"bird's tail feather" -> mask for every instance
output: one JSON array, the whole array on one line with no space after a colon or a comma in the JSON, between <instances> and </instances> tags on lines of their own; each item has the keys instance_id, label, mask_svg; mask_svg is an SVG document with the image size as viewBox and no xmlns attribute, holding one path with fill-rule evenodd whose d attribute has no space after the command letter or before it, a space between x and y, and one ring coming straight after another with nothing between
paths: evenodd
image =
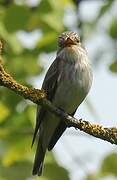
<instances>
[{"instance_id":1,"label":"bird's tail feather","mask_svg":"<svg viewBox=\"0 0 117 180\"><path fill-rule=\"evenodd\" d=\"M43 167L43 163L46 151L46 150L43 149L42 144L40 140L41 139L39 139L36 152L34 163L33 168L32 174L35 175L41 176L42 174Z\"/></svg>"},{"instance_id":2,"label":"bird's tail feather","mask_svg":"<svg viewBox=\"0 0 117 180\"><path fill-rule=\"evenodd\" d=\"M59 139L62 135L65 130L66 130L67 126L63 120L62 119L55 131L50 141L48 146L48 150L51 151Z\"/></svg>"}]
</instances>

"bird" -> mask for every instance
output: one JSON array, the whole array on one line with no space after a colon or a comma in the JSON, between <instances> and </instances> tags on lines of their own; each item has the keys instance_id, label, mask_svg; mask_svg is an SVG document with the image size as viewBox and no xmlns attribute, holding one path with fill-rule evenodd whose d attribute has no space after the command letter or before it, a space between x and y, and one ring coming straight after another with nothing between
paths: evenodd
<instances>
[{"instance_id":1,"label":"bird","mask_svg":"<svg viewBox=\"0 0 117 180\"><path fill-rule=\"evenodd\" d=\"M68 31L62 33L58 38L58 48L55 60L53 62L50 66L46 74L42 85L42 89L46 92L48 101L51 101L54 106L58 108L72 116L74 116L75 113L80 104L81 104L87 95L91 87L93 78L91 64L89 60L88 55L86 49L82 45L80 38L76 32ZM33 146L37 133L38 135L38 142L33 167L32 174L40 176L42 175L44 160L45 155L47 151L51 151L55 145L66 129L67 127L66 123L59 117L52 113L42 107L37 106L37 110L36 119L36 124L32 144Z\"/></svg>"}]
</instances>

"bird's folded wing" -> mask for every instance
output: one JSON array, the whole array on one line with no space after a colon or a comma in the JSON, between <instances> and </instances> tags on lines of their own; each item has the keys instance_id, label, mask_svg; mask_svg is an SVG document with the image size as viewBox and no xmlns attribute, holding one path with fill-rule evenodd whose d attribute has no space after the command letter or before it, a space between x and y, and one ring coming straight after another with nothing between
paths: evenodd
<instances>
[{"instance_id":1,"label":"bird's folded wing","mask_svg":"<svg viewBox=\"0 0 117 180\"><path fill-rule=\"evenodd\" d=\"M48 70L45 77L42 87L43 91L44 89L47 95L47 99L51 101L52 101L52 100L54 97L57 87L59 75L60 74L59 71L59 63L60 59L56 58L53 62L49 69ZM38 106L37 111L36 120L36 124L34 133L32 142L32 146L33 146L35 139L41 123L45 115L46 111L43 107L39 108Z\"/></svg>"}]
</instances>

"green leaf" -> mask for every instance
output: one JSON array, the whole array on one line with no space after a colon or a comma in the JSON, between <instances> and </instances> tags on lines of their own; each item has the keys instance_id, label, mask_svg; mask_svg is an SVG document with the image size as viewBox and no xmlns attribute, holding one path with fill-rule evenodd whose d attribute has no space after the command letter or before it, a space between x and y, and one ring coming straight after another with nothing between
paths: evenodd
<instances>
[{"instance_id":1,"label":"green leaf","mask_svg":"<svg viewBox=\"0 0 117 180\"><path fill-rule=\"evenodd\" d=\"M31 140L28 135L28 137L25 136L24 138L21 136L16 135L18 136L14 137L11 137L11 140L13 141L9 142L8 148L4 153L3 157L2 158L2 165L7 166L5 167L11 166L14 162L21 161L25 159L25 161L30 154L31 156L31 152L32 153L30 148Z\"/></svg>"},{"instance_id":2,"label":"green leaf","mask_svg":"<svg viewBox=\"0 0 117 180\"><path fill-rule=\"evenodd\" d=\"M9 134L8 128L0 128L0 138L2 142L3 138L8 136ZM2 149L2 148L1 147L1 149Z\"/></svg>"},{"instance_id":3,"label":"green leaf","mask_svg":"<svg viewBox=\"0 0 117 180\"><path fill-rule=\"evenodd\" d=\"M113 62L109 67L110 71L114 73L117 73L117 60Z\"/></svg>"},{"instance_id":4,"label":"green leaf","mask_svg":"<svg viewBox=\"0 0 117 180\"><path fill-rule=\"evenodd\" d=\"M111 9L111 6L113 2L113 0L108 0L104 3L103 4L100 9L98 14L97 19L98 19L102 16L107 12L110 7Z\"/></svg>"},{"instance_id":5,"label":"green leaf","mask_svg":"<svg viewBox=\"0 0 117 180\"><path fill-rule=\"evenodd\" d=\"M59 179L69 180L69 178L68 173L66 169L58 165L54 158L52 153L48 153L45 159L45 165L44 172L42 178L42 180L48 179L49 180L61 180Z\"/></svg>"},{"instance_id":6,"label":"green leaf","mask_svg":"<svg viewBox=\"0 0 117 180\"><path fill-rule=\"evenodd\" d=\"M41 17L41 20L54 30L57 32L62 32L64 30L63 21L62 16L63 18L63 12L61 11L62 12L58 12L54 11L54 12L47 14L46 14Z\"/></svg>"},{"instance_id":7,"label":"green leaf","mask_svg":"<svg viewBox=\"0 0 117 180\"><path fill-rule=\"evenodd\" d=\"M46 164L45 165L45 169L44 176L49 180L60 180L61 179L66 180L70 180L68 174L67 170L66 170L62 167L58 165L55 163L48 163Z\"/></svg>"},{"instance_id":8,"label":"green leaf","mask_svg":"<svg viewBox=\"0 0 117 180\"><path fill-rule=\"evenodd\" d=\"M17 104L22 100L22 98L14 93L5 88L4 87L3 92L1 89L2 93L1 91L2 95L2 96L0 100L7 106L9 110L13 113L16 109Z\"/></svg>"},{"instance_id":9,"label":"green leaf","mask_svg":"<svg viewBox=\"0 0 117 180\"><path fill-rule=\"evenodd\" d=\"M0 180L3 180L1 179L6 180L25 180L29 178L30 176L31 178L31 172L32 164L30 162L26 161L20 161L22 162L17 162L12 165L13 166L8 167L0 166Z\"/></svg>"},{"instance_id":10,"label":"green leaf","mask_svg":"<svg viewBox=\"0 0 117 180\"><path fill-rule=\"evenodd\" d=\"M37 59L30 55L22 55L24 56L15 57L12 59L12 63L10 64L8 64L8 68L7 69L14 74L16 79L20 81L22 83L26 82L29 78L38 74L42 72L43 69L42 69L41 65L37 64Z\"/></svg>"},{"instance_id":11,"label":"green leaf","mask_svg":"<svg viewBox=\"0 0 117 180\"><path fill-rule=\"evenodd\" d=\"M98 175L94 174L89 174L86 178L85 180L100 180L100 177L99 179Z\"/></svg>"},{"instance_id":12,"label":"green leaf","mask_svg":"<svg viewBox=\"0 0 117 180\"><path fill-rule=\"evenodd\" d=\"M31 105L27 107L26 111L28 118L30 122L33 127L35 126L35 118L36 110L36 106L34 105L31 106Z\"/></svg>"},{"instance_id":13,"label":"green leaf","mask_svg":"<svg viewBox=\"0 0 117 180\"><path fill-rule=\"evenodd\" d=\"M40 4L39 5L37 10L39 14L44 14L49 12L53 10L51 4L49 0L41 0Z\"/></svg>"},{"instance_id":14,"label":"green leaf","mask_svg":"<svg viewBox=\"0 0 117 180\"><path fill-rule=\"evenodd\" d=\"M2 21L5 14L5 8L2 6L0 6L0 21Z\"/></svg>"},{"instance_id":15,"label":"green leaf","mask_svg":"<svg viewBox=\"0 0 117 180\"><path fill-rule=\"evenodd\" d=\"M10 112L10 111L6 105L4 105L1 101L0 104L0 123L1 123L9 116Z\"/></svg>"},{"instance_id":16,"label":"green leaf","mask_svg":"<svg viewBox=\"0 0 117 180\"><path fill-rule=\"evenodd\" d=\"M64 30L63 15L64 17L64 7L65 9L66 5L70 5L74 4L69 0L67 0L61 1L63 0L58 1L54 1L44 0L39 4L39 6L32 14L27 25L27 29L30 31L36 29L34 28L38 28L42 30L43 32L54 31L60 32Z\"/></svg>"},{"instance_id":17,"label":"green leaf","mask_svg":"<svg viewBox=\"0 0 117 180\"><path fill-rule=\"evenodd\" d=\"M6 12L6 14L4 18L4 22L5 26L9 32L14 32L18 30L25 29L26 27L27 22L30 17L30 12L28 8L24 6L12 5L13 6L9 6Z\"/></svg>"},{"instance_id":18,"label":"green leaf","mask_svg":"<svg viewBox=\"0 0 117 180\"><path fill-rule=\"evenodd\" d=\"M101 170L101 175L103 176L114 175L112 176L117 176L117 153L113 153L109 155L104 159L104 160L102 164L101 168L100 172Z\"/></svg>"},{"instance_id":19,"label":"green leaf","mask_svg":"<svg viewBox=\"0 0 117 180\"><path fill-rule=\"evenodd\" d=\"M113 37L113 40L117 40L117 18L113 19L110 25L108 32L112 39Z\"/></svg>"},{"instance_id":20,"label":"green leaf","mask_svg":"<svg viewBox=\"0 0 117 180\"><path fill-rule=\"evenodd\" d=\"M12 34L8 33L4 26L4 25L1 21L0 24L0 38L2 38L6 41L4 49L5 49L5 55L8 54L9 54L9 56L13 54L20 54L21 53L23 49L20 43L15 34Z\"/></svg>"},{"instance_id":21,"label":"green leaf","mask_svg":"<svg viewBox=\"0 0 117 180\"><path fill-rule=\"evenodd\" d=\"M32 15L27 25L27 29L30 31L36 28L40 28L42 31L43 32L45 33L51 31L55 31L60 33L65 30L64 29L63 19L64 11L62 10L60 11L53 11L49 13L41 14L40 13L40 17L38 12Z\"/></svg>"},{"instance_id":22,"label":"green leaf","mask_svg":"<svg viewBox=\"0 0 117 180\"><path fill-rule=\"evenodd\" d=\"M38 41L37 46L38 47L41 52L42 50L48 52L53 51L57 49L57 40L58 34L55 32L49 32L47 33Z\"/></svg>"},{"instance_id":23,"label":"green leaf","mask_svg":"<svg viewBox=\"0 0 117 180\"><path fill-rule=\"evenodd\" d=\"M53 7L54 10L60 10L58 9L64 10L64 8L68 6L73 7L75 7L73 1L71 0L58 0L60 1L51 0L50 2L52 7Z\"/></svg>"}]
</instances>

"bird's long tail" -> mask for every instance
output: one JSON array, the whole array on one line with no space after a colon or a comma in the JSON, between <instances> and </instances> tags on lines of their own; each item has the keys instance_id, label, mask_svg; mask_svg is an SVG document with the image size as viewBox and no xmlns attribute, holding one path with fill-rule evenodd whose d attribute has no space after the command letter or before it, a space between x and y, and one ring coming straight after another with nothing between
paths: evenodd
<instances>
[{"instance_id":1,"label":"bird's long tail","mask_svg":"<svg viewBox=\"0 0 117 180\"><path fill-rule=\"evenodd\" d=\"M34 163L33 168L32 174L35 175L41 176L42 174L43 167L43 163L46 151L47 150L44 150L42 146L41 140L39 137L39 139L36 152Z\"/></svg>"}]
</instances>

